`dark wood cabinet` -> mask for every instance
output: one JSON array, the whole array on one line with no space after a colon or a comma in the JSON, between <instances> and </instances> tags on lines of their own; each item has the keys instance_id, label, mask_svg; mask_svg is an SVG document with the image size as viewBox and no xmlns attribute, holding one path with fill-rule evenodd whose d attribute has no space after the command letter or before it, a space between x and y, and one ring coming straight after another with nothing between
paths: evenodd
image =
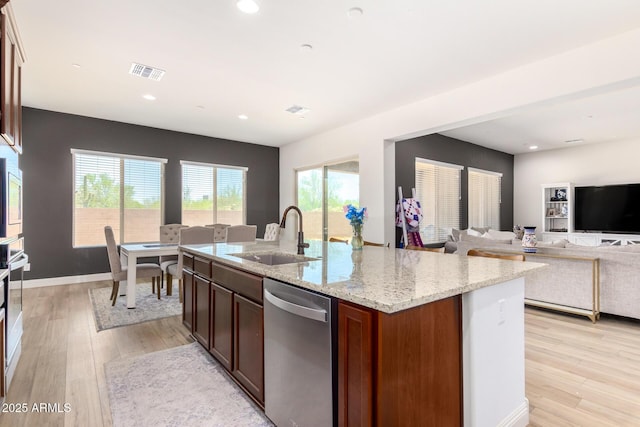
<instances>
[{"instance_id":1,"label":"dark wood cabinet","mask_svg":"<svg viewBox=\"0 0 640 427\"><path fill-rule=\"evenodd\" d=\"M461 296L456 296L392 314L387 314L344 302L339 302L338 339L338 405L340 426L395 425L413 425L419 419L421 426L462 426L463 408L462 404L461 313Z\"/></svg>"},{"instance_id":2,"label":"dark wood cabinet","mask_svg":"<svg viewBox=\"0 0 640 427\"><path fill-rule=\"evenodd\" d=\"M25 57L21 45L19 35L10 4L6 4L1 10L0 25L0 111L0 136L18 152L22 152L22 138L21 134L22 124L21 83L21 72Z\"/></svg>"},{"instance_id":3,"label":"dark wood cabinet","mask_svg":"<svg viewBox=\"0 0 640 427\"><path fill-rule=\"evenodd\" d=\"M232 373L241 384L260 402L264 402L264 367L263 344L264 340L263 313L263 307L239 295L234 293L234 361Z\"/></svg>"},{"instance_id":4,"label":"dark wood cabinet","mask_svg":"<svg viewBox=\"0 0 640 427\"><path fill-rule=\"evenodd\" d=\"M340 303L338 311L338 347L339 351L338 360L338 398L339 404L338 408L339 426L371 426L373 422L373 337L373 311L365 308L346 303Z\"/></svg>"},{"instance_id":5,"label":"dark wood cabinet","mask_svg":"<svg viewBox=\"0 0 640 427\"><path fill-rule=\"evenodd\" d=\"M193 284L194 274L187 270L183 270L182 274L183 288L183 323L187 328L191 332L193 332L194 316L194 289Z\"/></svg>"},{"instance_id":6,"label":"dark wood cabinet","mask_svg":"<svg viewBox=\"0 0 640 427\"><path fill-rule=\"evenodd\" d=\"M211 284L209 280L201 278L197 273L193 278L194 298L193 336L207 349L209 349L210 340L211 312L211 298L210 294L211 288Z\"/></svg>"},{"instance_id":7,"label":"dark wood cabinet","mask_svg":"<svg viewBox=\"0 0 640 427\"><path fill-rule=\"evenodd\" d=\"M211 310L212 314L210 347L209 351L227 370L232 371L233 355L233 292L212 282L211 287Z\"/></svg>"},{"instance_id":8,"label":"dark wood cabinet","mask_svg":"<svg viewBox=\"0 0 640 427\"><path fill-rule=\"evenodd\" d=\"M243 271L185 252L183 277L184 290L183 323L190 329L194 336L253 398L260 405L264 405L264 336L262 296L262 277L248 272Z\"/></svg>"}]
</instances>

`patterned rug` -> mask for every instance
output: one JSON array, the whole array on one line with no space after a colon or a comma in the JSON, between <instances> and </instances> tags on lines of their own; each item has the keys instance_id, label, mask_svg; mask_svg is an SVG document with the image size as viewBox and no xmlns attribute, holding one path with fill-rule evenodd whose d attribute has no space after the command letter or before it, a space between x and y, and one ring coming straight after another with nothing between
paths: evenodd
<instances>
[{"instance_id":1,"label":"patterned rug","mask_svg":"<svg viewBox=\"0 0 640 427\"><path fill-rule=\"evenodd\" d=\"M123 326L144 322L177 315L182 314L182 306L180 302L177 287L174 287L173 296L166 296L163 292L159 301L157 295L152 293L150 283L145 283L136 285L136 309L128 309L126 306L126 296L119 296L115 306L111 306L111 302L109 298L111 294L111 287L89 289L89 294L98 331Z\"/></svg>"},{"instance_id":2,"label":"patterned rug","mask_svg":"<svg viewBox=\"0 0 640 427\"><path fill-rule=\"evenodd\" d=\"M263 413L226 374L221 366L196 342L174 348L127 359L113 361L105 364L105 373L114 427L161 427L168 426L183 427L222 426L226 427L243 426L274 426Z\"/></svg>"}]
</instances>

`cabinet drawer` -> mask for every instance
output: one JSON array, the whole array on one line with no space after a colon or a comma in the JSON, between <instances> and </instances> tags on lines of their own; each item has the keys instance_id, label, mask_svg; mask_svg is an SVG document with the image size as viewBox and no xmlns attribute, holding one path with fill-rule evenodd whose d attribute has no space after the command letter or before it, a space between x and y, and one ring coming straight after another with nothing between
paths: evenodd
<instances>
[{"instance_id":1,"label":"cabinet drawer","mask_svg":"<svg viewBox=\"0 0 640 427\"><path fill-rule=\"evenodd\" d=\"M225 266L217 263L213 263L212 270L214 283L215 282L243 296L260 304L262 304L263 299L262 290L262 277L258 276L231 268Z\"/></svg>"},{"instance_id":2,"label":"cabinet drawer","mask_svg":"<svg viewBox=\"0 0 640 427\"><path fill-rule=\"evenodd\" d=\"M183 268L189 271L193 271L194 265L194 257L191 253L183 252Z\"/></svg>"},{"instance_id":3,"label":"cabinet drawer","mask_svg":"<svg viewBox=\"0 0 640 427\"><path fill-rule=\"evenodd\" d=\"M210 279L212 276L211 261L207 259L195 256L193 260L194 264L194 271L204 277Z\"/></svg>"}]
</instances>

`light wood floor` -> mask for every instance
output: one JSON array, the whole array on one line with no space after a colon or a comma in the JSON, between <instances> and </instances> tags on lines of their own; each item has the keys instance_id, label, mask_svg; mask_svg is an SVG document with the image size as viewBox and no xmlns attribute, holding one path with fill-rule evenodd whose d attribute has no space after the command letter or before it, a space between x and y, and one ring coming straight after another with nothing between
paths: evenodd
<instances>
[{"instance_id":1,"label":"light wood floor","mask_svg":"<svg viewBox=\"0 0 640 427\"><path fill-rule=\"evenodd\" d=\"M24 320L23 353L7 398L8 403L27 403L30 409L34 403L70 403L71 411L67 413L0 413L0 427L40 426L112 426L103 367L107 361L156 351L192 342L178 316L131 326L96 332L87 291L90 287L111 286L107 281L97 283L30 289L24 290ZM606 318L593 325L588 319L573 317L527 308L526 315L526 394L530 402L531 427L566 426L640 426L640 322Z\"/></svg>"},{"instance_id":2,"label":"light wood floor","mask_svg":"<svg viewBox=\"0 0 640 427\"><path fill-rule=\"evenodd\" d=\"M24 289L24 331L21 357L6 400L12 403L27 403L30 409L34 403L58 403L61 408L66 402L72 406L68 413L4 413L0 415L0 427L42 426L72 426L95 427L112 425L103 367L104 363L115 359L148 353L185 344L192 341L178 316L140 324L97 332L88 294L88 288L111 286L111 282L97 282L89 284L80 284L29 289Z\"/></svg>"}]
</instances>

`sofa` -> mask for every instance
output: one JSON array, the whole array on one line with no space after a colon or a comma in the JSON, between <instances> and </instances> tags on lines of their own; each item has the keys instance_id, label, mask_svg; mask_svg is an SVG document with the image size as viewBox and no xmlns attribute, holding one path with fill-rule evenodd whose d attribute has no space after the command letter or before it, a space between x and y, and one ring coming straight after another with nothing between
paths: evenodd
<instances>
[{"instance_id":1,"label":"sofa","mask_svg":"<svg viewBox=\"0 0 640 427\"><path fill-rule=\"evenodd\" d=\"M593 263L589 258L599 258L600 292L600 312L621 316L640 319L640 245L610 246L585 246L572 244L565 240L560 240L553 242L538 242L536 256L530 256L528 261L547 263L551 267L535 271L525 278L525 298L538 301L583 309L592 310L593 299L592 284ZM459 236L459 240L445 243L446 251L466 256L468 249L482 249L495 252L522 251L521 241L516 239L497 239L464 234Z\"/></svg>"}]
</instances>

